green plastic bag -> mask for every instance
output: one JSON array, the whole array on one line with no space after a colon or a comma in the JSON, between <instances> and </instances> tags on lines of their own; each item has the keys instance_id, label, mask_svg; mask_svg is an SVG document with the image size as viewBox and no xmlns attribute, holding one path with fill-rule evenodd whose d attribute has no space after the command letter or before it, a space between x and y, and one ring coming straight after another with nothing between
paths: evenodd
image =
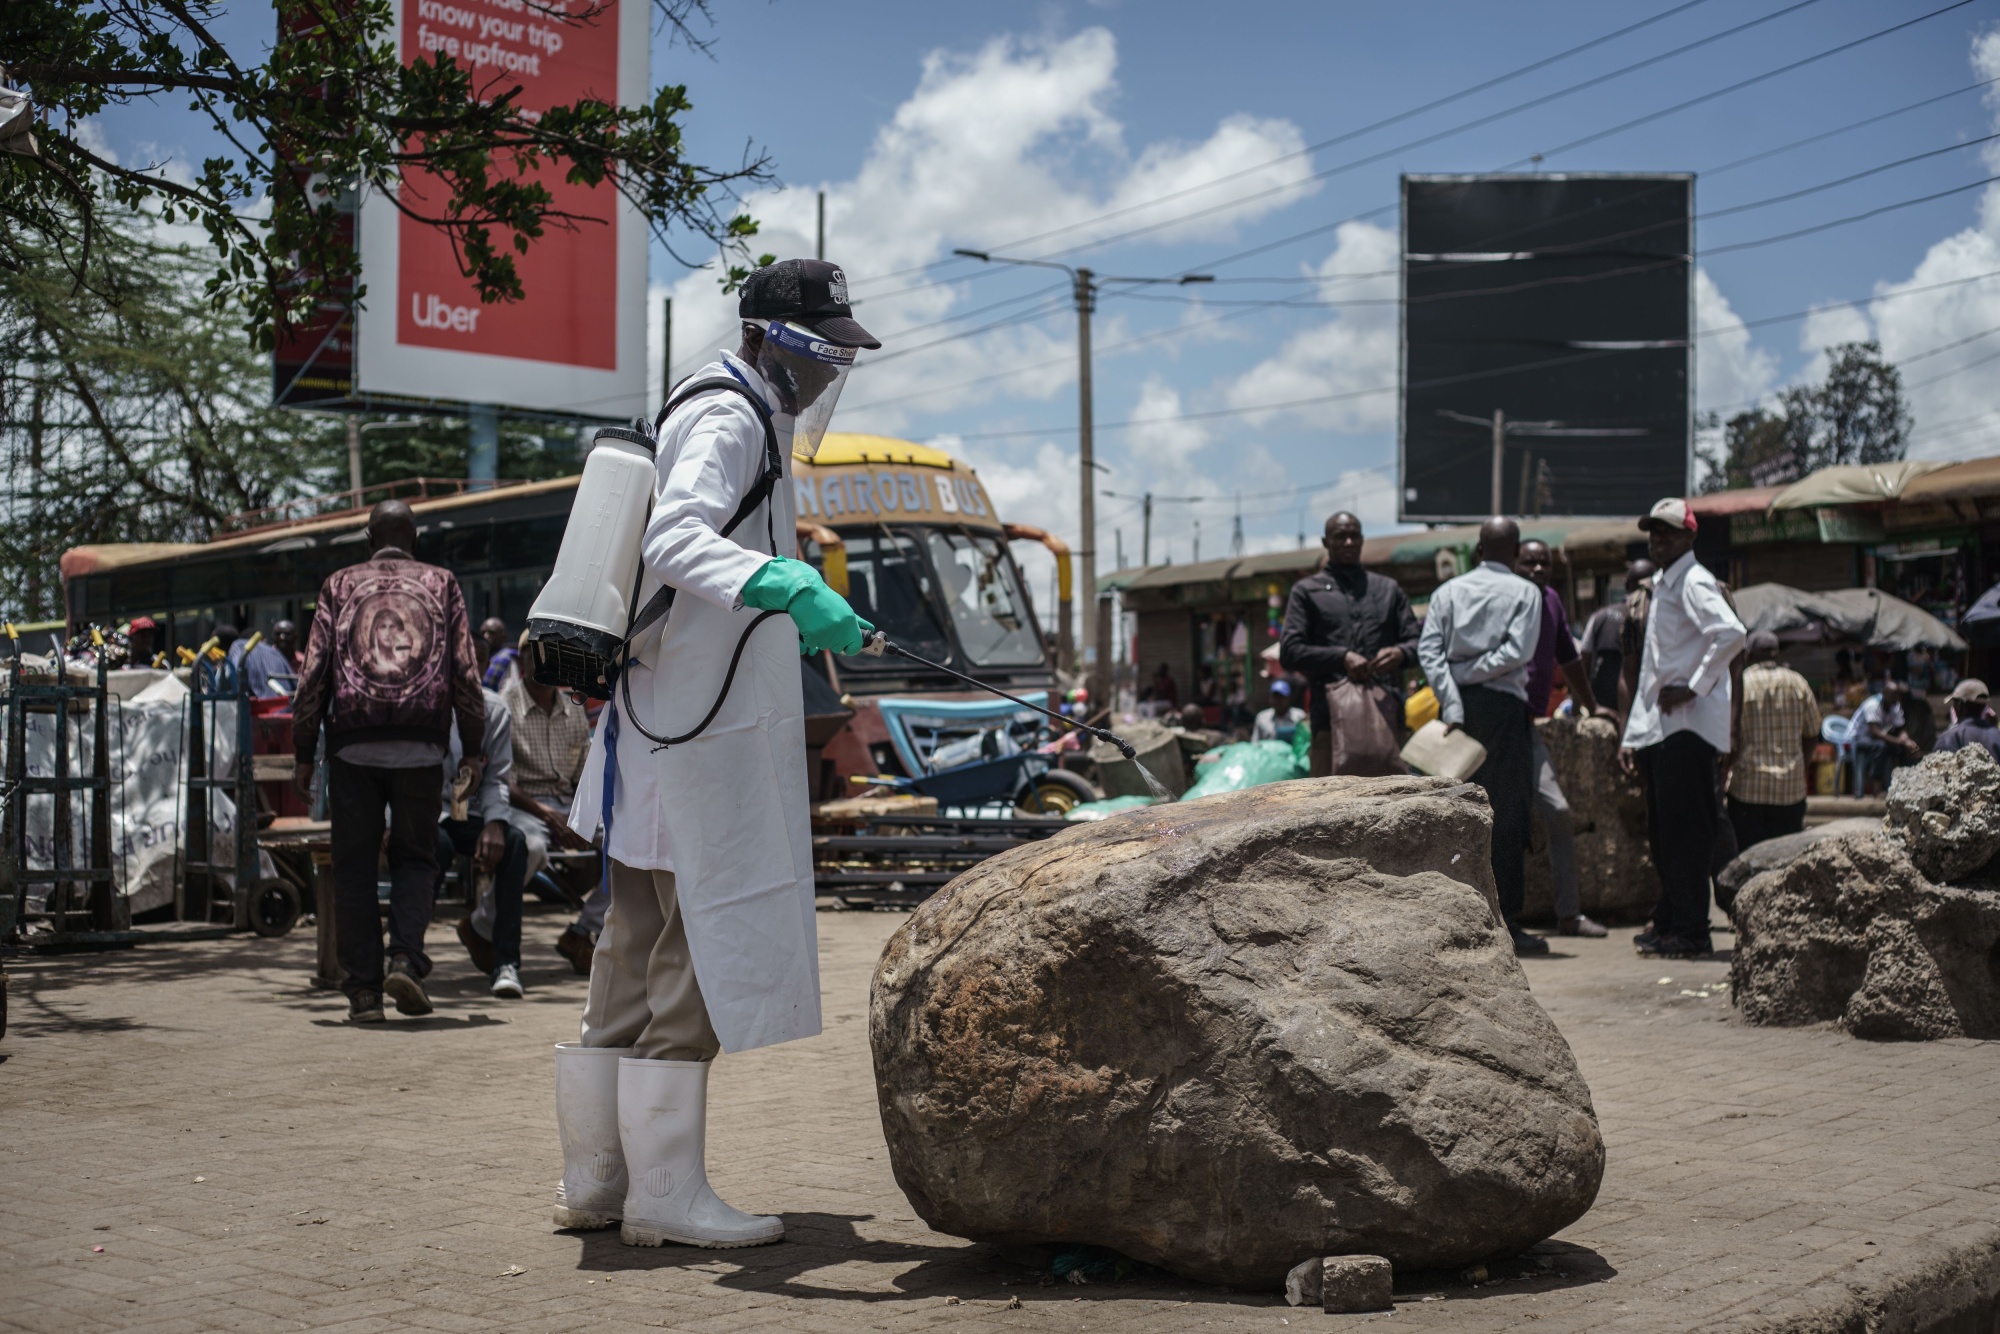
<instances>
[{"instance_id":1,"label":"green plastic bag","mask_svg":"<svg viewBox=\"0 0 2000 1334\"><path fill-rule=\"evenodd\" d=\"M1299 775L1295 765L1293 744L1275 741L1257 741L1228 744L1208 753L1196 767L1197 779L1180 800L1187 801L1210 795L1241 790L1268 783L1289 780Z\"/></svg>"},{"instance_id":2,"label":"green plastic bag","mask_svg":"<svg viewBox=\"0 0 2000 1334\"><path fill-rule=\"evenodd\" d=\"M1312 735L1309 721L1303 720L1297 724L1290 742L1295 772L1292 776L1301 778L1309 776L1311 771L1310 754Z\"/></svg>"}]
</instances>

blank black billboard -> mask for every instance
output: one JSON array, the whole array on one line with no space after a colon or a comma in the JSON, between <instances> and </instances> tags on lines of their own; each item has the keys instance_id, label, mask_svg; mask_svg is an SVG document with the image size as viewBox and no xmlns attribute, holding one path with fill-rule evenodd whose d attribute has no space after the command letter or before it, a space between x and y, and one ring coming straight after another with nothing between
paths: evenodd
<instances>
[{"instance_id":1,"label":"blank black billboard","mask_svg":"<svg viewBox=\"0 0 2000 1334\"><path fill-rule=\"evenodd\" d=\"M1410 521L1475 520L1493 512L1493 414L1504 414L1500 513L1611 517L1642 514L1660 497L1687 491L1692 420L1692 175L1669 175L1404 176L1403 185L1403 320L1399 456L1399 516Z\"/></svg>"}]
</instances>

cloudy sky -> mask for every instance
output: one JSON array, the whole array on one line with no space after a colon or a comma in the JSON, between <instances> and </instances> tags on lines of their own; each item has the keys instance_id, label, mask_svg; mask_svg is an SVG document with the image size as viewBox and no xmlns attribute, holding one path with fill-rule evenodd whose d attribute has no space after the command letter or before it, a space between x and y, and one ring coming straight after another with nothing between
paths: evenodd
<instances>
[{"instance_id":1,"label":"cloudy sky","mask_svg":"<svg viewBox=\"0 0 2000 1334\"><path fill-rule=\"evenodd\" d=\"M1227 555L1238 504L1249 549L1288 547L1333 507L1356 507L1373 530L1393 524L1398 173L1524 169L1539 152L1544 170L1697 172L1699 404L1732 411L1816 370L1824 344L1873 335L1907 372L1921 457L2000 454L2000 189L2000 63L2000 3L1995 0L1565 0L1271 3L1237 11L1174 0L999 5L715 0L711 55L656 43L655 77L688 84L695 109L687 130L697 157L729 161L750 146L770 154L780 184L749 196L769 251L811 253L816 192L827 192L829 256L847 268L860 316L888 345L854 375L834 425L941 443L975 462L1010 517L1076 533L1076 322L1061 272L982 265L950 256L960 246L1146 278L1212 272L1212 286L1108 286L1094 328L1103 566L1139 560L1138 493L1157 494L1152 558ZM655 295L673 294L679 374L730 336L733 309L709 271L686 272L655 248ZM159 143L162 121L128 114L103 125L114 147L166 157L198 147ZM1270 406L1342 393L1350 397L1291 409Z\"/></svg>"}]
</instances>

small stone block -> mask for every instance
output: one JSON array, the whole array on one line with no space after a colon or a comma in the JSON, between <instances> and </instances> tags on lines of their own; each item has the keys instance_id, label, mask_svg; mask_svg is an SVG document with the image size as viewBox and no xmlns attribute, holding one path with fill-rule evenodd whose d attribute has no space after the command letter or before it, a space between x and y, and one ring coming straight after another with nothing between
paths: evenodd
<instances>
[{"instance_id":1,"label":"small stone block","mask_svg":"<svg viewBox=\"0 0 2000 1334\"><path fill-rule=\"evenodd\" d=\"M1387 1259L1377 1256L1327 1256L1323 1262L1321 1289L1322 1309L1329 1313L1359 1313L1384 1311L1392 1308L1392 1267Z\"/></svg>"}]
</instances>

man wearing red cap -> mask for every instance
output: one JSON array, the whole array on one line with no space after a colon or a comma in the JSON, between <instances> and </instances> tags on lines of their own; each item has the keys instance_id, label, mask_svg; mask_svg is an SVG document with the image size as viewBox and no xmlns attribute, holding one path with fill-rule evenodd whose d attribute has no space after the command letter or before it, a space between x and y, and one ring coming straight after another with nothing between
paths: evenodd
<instances>
[{"instance_id":1,"label":"man wearing red cap","mask_svg":"<svg viewBox=\"0 0 2000 1334\"><path fill-rule=\"evenodd\" d=\"M1717 757L1730 751L1732 718L1730 665L1748 637L1715 577L1694 558L1697 518L1682 498L1661 499L1638 525L1648 534L1649 557L1660 571L1649 605L1639 677L1624 735L1621 765L1644 776L1651 848L1663 889L1650 927L1634 939L1642 955L1689 958L1710 952L1709 885L1717 821Z\"/></svg>"}]
</instances>

